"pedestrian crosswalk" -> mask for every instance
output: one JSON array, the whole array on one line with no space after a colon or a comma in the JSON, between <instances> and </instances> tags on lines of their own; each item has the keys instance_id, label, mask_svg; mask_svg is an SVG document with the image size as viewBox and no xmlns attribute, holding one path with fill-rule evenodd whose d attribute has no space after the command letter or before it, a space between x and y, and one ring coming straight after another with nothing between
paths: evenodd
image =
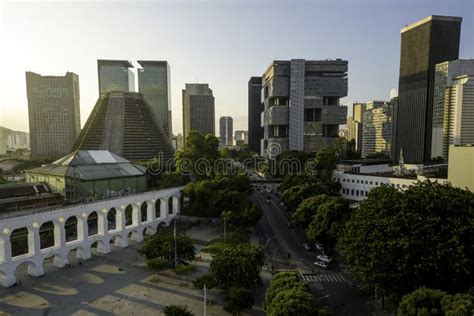
<instances>
[{"instance_id":1,"label":"pedestrian crosswalk","mask_svg":"<svg viewBox=\"0 0 474 316\"><path fill-rule=\"evenodd\" d=\"M301 274L301 278L302 277L304 281L311 282L346 282L342 274Z\"/></svg>"}]
</instances>

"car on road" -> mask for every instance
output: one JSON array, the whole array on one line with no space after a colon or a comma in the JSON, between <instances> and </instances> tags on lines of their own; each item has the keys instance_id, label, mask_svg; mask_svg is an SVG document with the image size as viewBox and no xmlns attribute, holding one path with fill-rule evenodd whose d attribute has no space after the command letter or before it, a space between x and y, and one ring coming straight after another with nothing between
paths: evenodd
<instances>
[{"instance_id":1,"label":"car on road","mask_svg":"<svg viewBox=\"0 0 474 316\"><path fill-rule=\"evenodd\" d=\"M331 259L326 255L319 255L318 254L317 259L322 262L329 263L331 262Z\"/></svg>"},{"instance_id":2,"label":"car on road","mask_svg":"<svg viewBox=\"0 0 474 316\"><path fill-rule=\"evenodd\" d=\"M314 264L315 265L322 268L327 269L328 267L327 263L320 261L315 261Z\"/></svg>"},{"instance_id":3,"label":"car on road","mask_svg":"<svg viewBox=\"0 0 474 316\"><path fill-rule=\"evenodd\" d=\"M305 250L309 251L313 250L312 249L311 245L307 243L303 243L302 245Z\"/></svg>"},{"instance_id":4,"label":"car on road","mask_svg":"<svg viewBox=\"0 0 474 316\"><path fill-rule=\"evenodd\" d=\"M270 203L271 201L270 197L267 197L266 200L267 203Z\"/></svg>"}]
</instances>

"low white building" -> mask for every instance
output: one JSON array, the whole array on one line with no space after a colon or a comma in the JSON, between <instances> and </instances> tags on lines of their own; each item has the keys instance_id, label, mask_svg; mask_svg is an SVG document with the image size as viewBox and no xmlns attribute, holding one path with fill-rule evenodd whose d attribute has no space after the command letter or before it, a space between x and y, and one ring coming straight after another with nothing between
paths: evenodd
<instances>
[{"instance_id":1,"label":"low white building","mask_svg":"<svg viewBox=\"0 0 474 316\"><path fill-rule=\"evenodd\" d=\"M341 196L349 200L358 201L364 200L372 189L385 185L391 186L400 190L403 190L416 183L419 181L424 181L428 179L427 177L421 175L405 176L394 174L392 168L387 164L381 164L379 165L352 165L352 167L348 165L342 166L338 164L338 169L334 174L334 179L341 184ZM440 183L445 183L449 181L446 179L436 179L430 178L430 181L436 181Z\"/></svg>"}]
</instances>

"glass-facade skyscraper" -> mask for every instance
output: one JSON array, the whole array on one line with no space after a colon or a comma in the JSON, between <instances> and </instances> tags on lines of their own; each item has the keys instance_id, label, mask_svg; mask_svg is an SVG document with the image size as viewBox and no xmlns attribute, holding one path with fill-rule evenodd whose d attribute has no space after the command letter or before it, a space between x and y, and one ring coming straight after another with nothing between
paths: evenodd
<instances>
[{"instance_id":1,"label":"glass-facade skyscraper","mask_svg":"<svg viewBox=\"0 0 474 316\"><path fill-rule=\"evenodd\" d=\"M139 60L138 62L142 68L138 70L138 88L140 93L144 95L145 98L151 106L151 110L155 117L158 123L162 128L167 136L171 139L172 135L171 120L171 102L170 79L170 69L167 61L147 61Z\"/></svg>"},{"instance_id":2,"label":"glass-facade skyscraper","mask_svg":"<svg viewBox=\"0 0 474 316\"><path fill-rule=\"evenodd\" d=\"M208 84L185 84L185 89L182 90L183 114L183 130L185 141L190 131L196 131L204 135L210 134L215 136L215 106L213 93Z\"/></svg>"},{"instance_id":3,"label":"glass-facade skyscraper","mask_svg":"<svg viewBox=\"0 0 474 316\"><path fill-rule=\"evenodd\" d=\"M401 30L401 48L399 86L399 92L396 119L396 147L394 159L397 163L403 156L403 162L413 164L420 164L431 160L432 128L434 94L435 72L436 63L458 59L461 27L462 18L445 16L429 16Z\"/></svg>"},{"instance_id":4,"label":"glass-facade skyscraper","mask_svg":"<svg viewBox=\"0 0 474 316\"><path fill-rule=\"evenodd\" d=\"M133 92L135 91L135 78L133 72L129 69L134 67L129 61L125 60L97 60L98 70L99 95L112 91Z\"/></svg>"}]
</instances>

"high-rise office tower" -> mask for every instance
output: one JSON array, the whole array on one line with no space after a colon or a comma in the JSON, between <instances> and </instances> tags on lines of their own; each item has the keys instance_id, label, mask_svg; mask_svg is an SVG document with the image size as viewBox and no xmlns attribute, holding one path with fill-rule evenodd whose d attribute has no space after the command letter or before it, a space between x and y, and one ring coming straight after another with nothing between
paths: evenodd
<instances>
[{"instance_id":1,"label":"high-rise office tower","mask_svg":"<svg viewBox=\"0 0 474 316\"><path fill-rule=\"evenodd\" d=\"M67 72L65 76L44 76L31 72L26 72L26 83L28 103L30 136L31 156L33 159L42 158L57 158L65 155L70 152L75 141L80 132L80 107L79 78L75 73Z\"/></svg>"},{"instance_id":2,"label":"high-rise office tower","mask_svg":"<svg viewBox=\"0 0 474 316\"><path fill-rule=\"evenodd\" d=\"M452 86L456 77L467 74L470 75L474 75L474 59L464 60L448 61L437 64L435 70L434 98L432 126L432 137L431 158L442 157L447 158L448 152L444 135L445 125L444 121L445 107L449 107L450 101L451 86ZM449 108L445 109L449 112ZM443 146L445 147L443 151Z\"/></svg>"},{"instance_id":3,"label":"high-rise office tower","mask_svg":"<svg viewBox=\"0 0 474 316\"><path fill-rule=\"evenodd\" d=\"M220 137L221 143L222 145L227 146L232 145L233 141L233 121L232 117L226 116L222 117L220 117Z\"/></svg>"},{"instance_id":4,"label":"high-rise office tower","mask_svg":"<svg viewBox=\"0 0 474 316\"><path fill-rule=\"evenodd\" d=\"M196 131L202 134L208 134L215 135L215 112L214 97L211 89L210 89L208 84L185 84L185 89L182 90L183 110L183 132L185 141L190 131Z\"/></svg>"},{"instance_id":5,"label":"high-rise office tower","mask_svg":"<svg viewBox=\"0 0 474 316\"><path fill-rule=\"evenodd\" d=\"M365 111L366 107L366 103L353 103L353 116L347 118L347 124L348 140L355 140L355 150L361 153L362 139L362 128L363 122L362 124L363 115Z\"/></svg>"},{"instance_id":6,"label":"high-rise office tower","mask_svg":"<svg viewBox=\"0 0 474 316\"><path fill-rule=\"evenodd\" d=\"M170 69L167 61L148 61L138 60L138 63L143 67L138 70L138 91L143 94L151 108L152 112L155 116L159 125L160 125L166 134L171 139L172 135L170 115L171 115L171 101L170 78Z\"/></svg>"},{"instance_id":7,"label":"high-rise office tower","mask_svg":"<svg viewBox=\"0 0 474 316\"><path fill-rule=\"evenodd\" d=\"M347 74L348 68L348 62L343 60L306 61L302 59L293 59L289 61L275 61L268 67L263 76L262 85L264 108L263 116L264 136L262 154L268 158L287 150L303 150L307 152L317 151L323 147L331 145L338 138L339 124L346 124L347 107L340 105L340 98L347 96L348 86Z\"/></svg>"},{"instance_id":8,"label":"high-rise office tower","mask_svg":"<svg viewBox=\"0 0 474 316\"><path fill-rule=\"evenodd\" d=\"M435 65L441 62L458 59L461 24L462 18L458 17L436 16L430 16L400 30L401 32L401 48L398 104L397 108L396 147L394 160L398 161L402 155L405 163L423 163L431 159L432 123L434 93Z\"/></svg>"},{"instance_id":9,"label":"high-rise office tower","mask_svg":"<svg viewBox=\"0 0 474 316\"><path fill-rule=\"evenodd\" d=\"M129 61L125 60L97 60L98 71L99 95L112 91L133 92L135 91L135 81L133 72L129 69L134 67Z\"/></svg>"},{"instance_id":10,"label":"high-rise office tower","mask_svg":"<svg viewBox=\"0 0 474 316\"><path fill-rule=\"evenodd\" d=\"M450 145L463 146L474 146L474 75L465 74L452 79L452 84L445 89L445 101L444 105L442 154L443 158L448 162L449 156L449 149Z\"/></svg>"},{"instance_id":11,"label":"high-rise office tower","mask_svg":"<svg viewBox=\"0 0 474 316\"><path fill-rule=\"evenodd\" d=\"M248 83L248 140L249 150L257 153L261 153L261 143L263 139L264 132L263 128L261 124L261 113L263 112L264 108L261 96L262 84L262 77L251 77Z\"/></svg>"},{"instance_id":12,"label":"high-rise office tower","mask_svg":"<svg viewBox=\"0 0 474 316\"><path fill-rule=\"evenodd\" d=\"M241 146L245 144L248 144L248 131L237 130L234 134L234 145L239 146Z\"/></svg>"},{"instance_id":13,"label":"high-rise office tower","mask_svg":"<svg viewBox=\"0 0 474 316\"><path fill-rule=\"evenodd\" d=\"M366 103L366 108L363 114L362 123L362 132L361 157L366 158L371 155L378 153L384 154L389 158L391 154L392 118L393 105L389 102L381 101L370 101Z\"/></svg>"}]
</instances>

